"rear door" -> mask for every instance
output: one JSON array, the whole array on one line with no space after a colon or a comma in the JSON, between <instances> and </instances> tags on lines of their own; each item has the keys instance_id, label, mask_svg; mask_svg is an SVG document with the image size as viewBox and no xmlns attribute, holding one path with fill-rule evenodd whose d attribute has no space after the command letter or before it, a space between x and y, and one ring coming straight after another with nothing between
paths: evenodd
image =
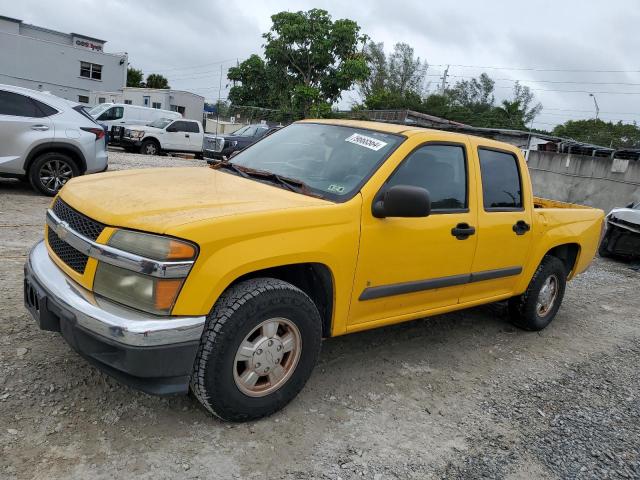
<instances>
[{"instance_id":1,"label":"rear door","mask_svg":"<svg viewBox=\"0 0 640 480\"><path fill-rule=\"evenodd\" d=\"M479 165L478 192L478 243L472 269L472 282L466 287L461 300L463 302L500 296L513 293L516 283L520 280L529 251L532 235L531 228L532 222L531 217L532 193L526 177L521 171L527 167L522 158L512 151L486 146L481 143L475 143L473 153Z\"/></svg>"},{"instance_id":2,"label":"rear door","mask_svg":"<svg viewBox=\"0 0 640 480\"><path fill-rule=\"evenodd\" d=\"M0 172L7 173L23 174L26 156L34 146L51 141L54 137L54 128L49 116L58 112L51 107L21 94L0 90Z\"/></svg>"},{"instance_id":3,"label":"rear door","mask_svg":"<svg viewBox=\"0 0 640 480\"><path fill-rule=\"evenodd\" d=\"M198 152L202 150L203 142L203 134L198 123L194 121L183 121L185 125L185 129L186 149L189 151L194 151Z\"/></svg>"}]
</instances>

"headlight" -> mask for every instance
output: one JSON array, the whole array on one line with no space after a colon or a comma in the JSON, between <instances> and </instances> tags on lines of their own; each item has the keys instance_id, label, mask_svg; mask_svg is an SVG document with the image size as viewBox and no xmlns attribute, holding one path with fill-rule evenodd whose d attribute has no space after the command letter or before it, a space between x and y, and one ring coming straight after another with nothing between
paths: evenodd
<instances>
[{"instance_id":1,"label":"headlight","mask_svg":"<svg viewBox=\"0 0 640 480\"><path fill-rule=\"evenodd\" d=\"M125 131L125 136L132 138L142 138L145 134L145 132L141 130L132 130L128 129L126 130Z\"/></svg>"},{"instance_id":2,"label":"headlight","mask_svg":"<svg viewBox=\"0 0 640 480\"><path fill-rule=\"evenodd\" d=\"M100 262L97 268L93 288L94 292L107 298L122 304L157 315L168 315L174 304L185 278L159 278L131 271L123 268ZM117 230L111 237L108 242L110 246L154 260L167 261L193 260L196 255L196 248L192 244L167 237L124 230Z\"/></svg>"}]
</instances>

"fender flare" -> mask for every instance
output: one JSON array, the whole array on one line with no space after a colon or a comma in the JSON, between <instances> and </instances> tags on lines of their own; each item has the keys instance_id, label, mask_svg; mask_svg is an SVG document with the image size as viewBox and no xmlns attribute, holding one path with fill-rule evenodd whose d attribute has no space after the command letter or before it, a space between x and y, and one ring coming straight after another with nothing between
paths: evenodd
<instances>
[{"instance_id":1,"label":"fender flare","mask_svg":"<svg viewBox=\"0 0 640 480\"><path fill-rule=\"evenodd\" d=\"M65 152L70 153L73 158L79 163L78 166L81 172L82 173L86 172L87 168L86 160L80 149L74 145L68 143L54 141L37 145L30 150L26 158L24 169L27 174L35 159L42 154L52 151Z\"/></svg>"}]
</instances>

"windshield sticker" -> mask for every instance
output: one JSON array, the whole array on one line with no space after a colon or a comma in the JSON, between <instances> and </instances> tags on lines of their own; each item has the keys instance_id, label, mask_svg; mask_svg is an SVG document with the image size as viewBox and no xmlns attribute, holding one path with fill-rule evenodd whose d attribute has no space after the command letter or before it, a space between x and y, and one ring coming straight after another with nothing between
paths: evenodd
<instances>
[{"instance_id":1,"label":"windshield sticker","mask_svg":"<svg viewBox=\"0 0 640 480\"><path fill-rule=\"evenodd\" d=\"M340 185L330 184L327 190L330 192L341 193L342 193L345 191L345 187Z\"/></svg>"},{"instance_id":2,"label":"windshield sticker","mask_svg":"<svg viewBox=\"0 0 640 480\"><path fill-rule=\"evenodd\" d=\"M372 150L377 151L386 146L388 142L384 142L375 138L355 133L349 137L344 140L357 145L359 145Z\"/></svg>"}]
</instances>

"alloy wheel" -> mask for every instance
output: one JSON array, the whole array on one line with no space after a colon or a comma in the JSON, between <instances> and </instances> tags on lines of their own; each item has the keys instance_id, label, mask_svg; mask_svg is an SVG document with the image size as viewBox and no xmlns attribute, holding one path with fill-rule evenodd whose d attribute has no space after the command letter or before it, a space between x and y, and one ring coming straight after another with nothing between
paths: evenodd
<instances>
[{"instance_id":1,"label":"alloy wheel","mask_svg":"<svg viewBox=\"0 0 640 480\"><path fill-rule=\"evenodd\" d=\"M43 164L39 172L39 178L42 185L51 192L56 192L62 188L73 176L73 172L72 167L66 163L68 162L52 159Z\"/></svg>"},{"instance_id":2,"label":"alloy wheel","mask_svg":"<svg viewBox=\"0 0 640 480\"><path fill-rule=\"evenodd\" d=\"M536 310L539 316L543 317L552 309L557 297L559 283L556 275L550 275L543 284L540 290L536 306Z\"/></svg>"},{"instance_id":3,"label":"alloy wheel","mask_svg":"<svg viewBox=\"0 0 640 480\"><path fill-rule=\"evenodd\" d=\"M293 373L299 361L302 345L301 335L297 326L291 321L285 318L271 318L261 323L250 332L241 343L236 354L233 369L234 378L236 385L241 392L252 397L262 397L274 392L287 382Z\"/></svg>"}]
</instances>

